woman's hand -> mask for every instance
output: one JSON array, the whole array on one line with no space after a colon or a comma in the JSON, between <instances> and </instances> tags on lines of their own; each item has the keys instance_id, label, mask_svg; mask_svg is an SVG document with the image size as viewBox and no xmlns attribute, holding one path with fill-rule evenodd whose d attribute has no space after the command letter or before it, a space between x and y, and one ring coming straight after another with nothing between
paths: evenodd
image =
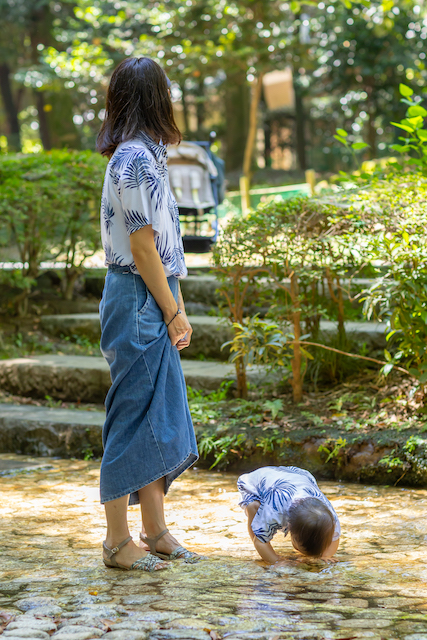
<instances>
[{"instance_id":1,"label":"woman's hand","mask_svg":"<svg viewBox=\"0 0 427 640\"><path fill-rule=\"evenodd\" d=\"M168 328L168 332L172 345L177 347L178 350L188 347L190 343L193 330L189 322L185 311L181 311L181 313L174 317L170 322ZM167 325L170 320L165 318Z\"/></svg>"}]
</instances>

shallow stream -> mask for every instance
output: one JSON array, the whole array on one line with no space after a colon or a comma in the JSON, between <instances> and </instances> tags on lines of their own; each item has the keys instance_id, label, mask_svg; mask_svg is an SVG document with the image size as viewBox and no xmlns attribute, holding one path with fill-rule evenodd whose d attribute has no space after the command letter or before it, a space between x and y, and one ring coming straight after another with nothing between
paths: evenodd
<instances>
[{"instance_id":1,"label":"shallow stream","mask_svg":"<svg viewBox=\"0 0 427 640\"><path fill-rule=\"evenodd\" d=\"M237 507L236 475L191 470L173 484L167 499L168 526L184 545L207 557L195 565L175 563L171 569L153 574L124 572L105 569L101 561L101 543L105 532L103 508L98 503L99 463L91 462L42 459L41 463L51 467L0 478L0 611L61 620L103 621L103 628L117 629L111 637L116 637L119 629L129 629L127 639L147 637L154 640L180 638L217 638L270 640L282 638L323 639L365 638L380 639L427 640L427 490L364 486L328 482L318 483L339 515L343 532L336 563L302 562L287 540L279 532L272 543L288 561L285 566L271 569L258 560L247 533L244 513ZM138 508L133 506L130 510L131 534L138 539Z\"/></svg>"}]
</instances>

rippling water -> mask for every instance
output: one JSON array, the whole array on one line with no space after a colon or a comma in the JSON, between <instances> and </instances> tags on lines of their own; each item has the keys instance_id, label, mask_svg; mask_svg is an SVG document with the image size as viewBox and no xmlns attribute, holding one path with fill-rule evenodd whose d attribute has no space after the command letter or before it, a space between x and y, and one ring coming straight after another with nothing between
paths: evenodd
<instances>
[{"instance_id":1,"label":"rippling water","mask_svg":"<svg viewBox=\"0 0 427 640\"><path fill-rule=\"evenodd\" d=\"M176 564L167 571L149 575L107 570L101 563L101 544L105 531L103 510L98 501L99 464L93 462L73 461L49 461L52 468L0 479L0 610L18 613L17 604L22 598L45 596L59 607L56 615L96 614L104 618L152 622L171 633L160 637L200 638L203 630L213 630L219 637L276 640L280 638L355 638L427 640L427 567L425 554L427 534L427 492L423 490L364 486L327 482L319 483L340 517L342 535L336 563L302 562L288 541L279 532L272 543L288 561L284 567L270 568L259 561L247 534L245 516L237 504L236 475L191 470L174 483L167 499L168 526L184 545L205 555L206 559L195 565ZM138 508L133 506L130 510L131 534L138 537Z\"/></svg>"}]
</instances>

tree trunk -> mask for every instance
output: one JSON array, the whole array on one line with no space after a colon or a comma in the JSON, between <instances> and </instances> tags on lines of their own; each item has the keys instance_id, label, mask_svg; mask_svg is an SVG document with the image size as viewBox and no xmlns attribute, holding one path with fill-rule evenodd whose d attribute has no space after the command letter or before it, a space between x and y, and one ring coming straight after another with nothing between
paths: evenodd
<instances>
[{"instance_id":1,"label":"tree trunk","mask_svg":"<svg viewBox=\"0 0 427 640\"><path fill-rule=\"evenodd\" d=\"M369 145L369 155L370 159L376 159L377 155L376 145L377 135L375 124L375 117L374 108L372 104L371 104L368 111L369 115L368 120L368 139L367 141Z\"/></svg>"},{"instance_id":2,"label":"tree trunk","mask_svg":"<svg viewBox=\"0 0 427 640\"><path fill-rule=\"evenodd\" d=\"M48 122L47 114L44 108L45 107L44 92L42 91L34 91L35 95L36 107L38 112L39 128L41 141L43 146L44 150L49 150L52 148L51 139Z\"/></svg>"},{"instance_id":3,"label":"tree trunk","mask_svg":"<svg viewBox=\"0 0 427 640\"><path fill-rule=\"evenodd\" d=\"M70 267L65 269L65 286L63 292L63 296L65 300L73 300L74 287L78 277L80 273L80 270L74 267Z\"/></svg>"},{"instance_id":4,"label":"tree trunk","mask_svg":"<svg viewBox=\"0 0 427 640\"><path fill-rule=\"evenodd\" d=\"M300 170L305 172L307 168L306 155L305 124L305 119L302 90L298 80L299 76L298 72L294 68L293 75L293 85L295 97L295 119L296 127L295 131L296 135L296 150L299 168Z\"/></svg>"},{"instance_id":5,"label":"tree trunk","mask_svg":"<svg viewBox=\"0 0 427 640\"><path fill-rule=\"evenodd\" d=\"M235 363L237 380L237 393L239 398L247 399L248 394L247 380L246 371L246 367L243 358L238 358Z\"/></svg>"},{"instance_id":6,"label":"tree trunk","mask_svg":"<svg viewBox=\"0 0 427 640\"><path fill-rule=\"evenodd\" d=\"M271 124L270 120L266 117L264 124L264 159L266 168L270 168L272 164L271 153Z\"/></svg>"},{"instance_id":7,"label":"tree trunk","mask_svg":"<svg viewBox=\"0 0 427 640\"><path fill-rule=\"evenodd\" d=\"M185 80L180 86L182 97L181 99L183 112L184 128L187 135L190 129L189 124L189 116L187 98L187 91L185 87Z\"/></svg>"},{"instance_id":8,"label":"tree trunk","mask_svg":"<svg viewBox=\"0 0 427 640\"><path fill-rule=\"evenodd\" d=\"M0 63L0 90L4 107L7 117L9 131L8 140L8 146L11 151L20 152L21 148L20 129L18 117L18 110L14 100L12 90L10 78L10 69L7 63Z\"/></svg>"},{"instance_id":9,"label":"tree trunk","mask_svg":"<svg viewBox=\"0 0 427 640\"><path fill-rule=\"evenodd\" d=\"M203 134L203 129L205 117L205 113L204 82L204 78L199 78L198 85L198 94L195 96L196 100L197 129L199 137L201 138Z\"/></svg>"},{"instance_id":10,"label":"tree trunk","mask_svg":"<svg viewBox=\"0 0 427 640\"><path fill-rule=\"evenodd\" d=\"M49 109L46 115L46 119L49 133L50 141L53 148L62 148L81 149L81 143L80 136L76 126L73 121L73 110L74 106L71 93L63 89L59 92L48 92L44 93L45 106Z\"/></svg>"},{"instance_id":11,"label":"tree trunk","mask_svg":"<svg viewBox=\"0 0 427 640\"><path fill-rule=\"evenodd\" d=\"M229 75L224 86L225 90L224 101L225 123L226 127L225 136L225 164L227 172L236 171L242 172L243 158L248 126L248 87L246 79L246 72L241 71Z\"/></svg>"},{"instance_id":12,"label":"tree trunk","mask_svg":"<svg viewBox=\"0 0 427 640\"><path fill-rule=\"evenodd\" d=\"M302 354L301 353L300 341L301 333L301 316L299 300L298 281L297 275L293 272L290 278L290 290L292 301L293 312L292 313L292 319L294 335L293 352L293 356L291 361L292 371L292 376L293 400L296 404L301 401L303 396Z\"/></svg>"},{"instance_id":13,"label":"tree trunk","mask_svg":"<svg viewBox=\"0 0 427 640\"><path fill-rule=\"evenodd\" d=\"M249 128L245 147L243 163L243 174L250 184L252 163L256 140L258 113L258 108L261 96L262 88L262 83L264 74L260 73L257 78L253 82L249 116Z\"/></svg>"}]
</instances>

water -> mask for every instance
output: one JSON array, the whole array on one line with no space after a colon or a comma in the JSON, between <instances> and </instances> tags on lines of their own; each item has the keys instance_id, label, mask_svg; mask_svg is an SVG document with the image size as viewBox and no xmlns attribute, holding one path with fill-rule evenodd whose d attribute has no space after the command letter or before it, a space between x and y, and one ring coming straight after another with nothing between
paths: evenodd
<instances>
[{"instance_id":1,"label":"water","mask_svg":"<svg viewBox=\"0 0 427 640\"><path fill-rule=\"evenodd\" d=\"M52 468L0 478L0 609L10 614L35 605L45 607L33 611L56 619L107 619L120 625L142 628L153 638L252 638L269 640L283 638L323 639L354 638L427 640L427 566L426 561L427 491L389 487L375 487L326 482L319 484L340 516L342 535L336 563L302 562L290 544L279 532L272 544L288 560L285 566L271 569L258 560L247 533L245 516L237 505L236 476L195 470L188 472L172 486L167 501L168 526L183 544L208 558L195 565L174 564L167 572L145 574L107 570L101 563L101 543L105 532L103 509L98 502L99 463L79 461L51 461ZM138 508L133 506L130 510L131 534L138 539Z\"/></svg>"}]
</instances>

